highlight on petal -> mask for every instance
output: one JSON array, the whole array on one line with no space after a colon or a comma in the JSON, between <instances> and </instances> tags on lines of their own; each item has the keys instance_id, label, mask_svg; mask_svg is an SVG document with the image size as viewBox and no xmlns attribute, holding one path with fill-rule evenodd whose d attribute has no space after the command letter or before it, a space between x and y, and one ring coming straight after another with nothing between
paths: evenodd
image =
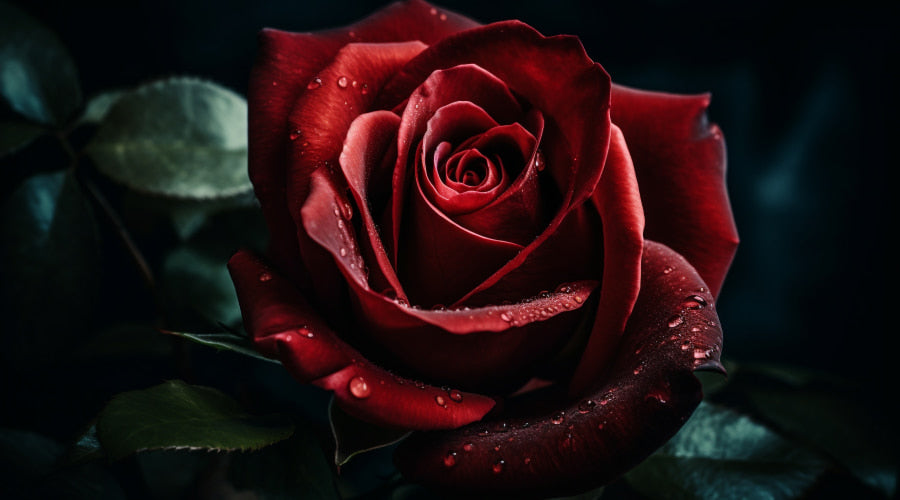
<instances>
[{"instance_id":1,"label":"highlight on petal","mask_svg":"<svg viewBox=\"0 0 900 500\"><path fill-rule=\"evenodd\" d=\"M290 373L301 382L310 383L335 393L335 400L345 411L359 418L378 425L410 429L449 429L479 420L496 404L492 399L478 394L442 389L396 376L373 364L338 337L310 307L289 281L249 252L240 251L231 258L229 266L236 287L246 326L259 350L266 356L280 360Z\"/></svg>"},{"instance_id":2,"label":"highlight on petal","mask_svg":"<svg viewBox=\"0 0 900 500\"><path fill-rule=\"evenodd\" d=\"M695 370L718 370L722 337L709 288L685 259L664 245L647 241L642 262L641 292L611 370L580 397L554 408L524 410L514 415L509 401L504 419L482 421L454 431L413 433L395 452L395 461L405 477L455 492L481 494L496 493L532 495L573 493L608 482L645 458L678 431L702 399L700 384L692 374Z\"/></svg>"},{"instance_id":3,"label":"highlight on petal","mask_svg":"<svg viewBox=\"0 0 900 500\"><path fill-rule=\"evenodd\" d=\"M738 237L725 184L726 159L724 138L718 127L707 122L706 111L711 99L709 95L679 95L639 90L613 85L611 112L613 122L621 128L630 147L644 204L647 237L670 246L684 256L700 273L716 297L719 291L738 244Z\"/></svg>"}]
</instances>

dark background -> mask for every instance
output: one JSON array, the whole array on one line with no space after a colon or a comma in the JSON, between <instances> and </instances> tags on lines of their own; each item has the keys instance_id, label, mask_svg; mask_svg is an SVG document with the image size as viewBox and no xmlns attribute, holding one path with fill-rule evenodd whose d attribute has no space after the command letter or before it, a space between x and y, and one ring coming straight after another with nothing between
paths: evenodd
<instances>
[{"instance_id":1,"label":"dark background","mask_svg":"<svg viewBox=\"0 0 900 500\"><path fill-rule=\"evenodd\" d=\"M888 149L896 100L887 72L896 53L886 11L853 1L853 8L807 9L796 3L769 2L575 1L532 2L455 0L442 5L485 23L512 18L522 19L546 34L570 33L580 36L589 54L606 68L616 82L644 88L689 93L712 91L710 117L724 129L728 148L728 185L742 242L718 304L726 336L725 356L736 360L770 360L838 371L852 377L897 380L892 346L891 293L895 267L888 243L894 228L888 205ZM261 5L250 1L185 2L167 0L127 2L25 2L21 7L53 28L74 56L86 96L115 87L128 87L165 75L195 75L211 79L244 94L256 46L255 33L265 25L298 32L350 24L380 6L375 2L280 2Z\"/></svg>"}]
</instances>

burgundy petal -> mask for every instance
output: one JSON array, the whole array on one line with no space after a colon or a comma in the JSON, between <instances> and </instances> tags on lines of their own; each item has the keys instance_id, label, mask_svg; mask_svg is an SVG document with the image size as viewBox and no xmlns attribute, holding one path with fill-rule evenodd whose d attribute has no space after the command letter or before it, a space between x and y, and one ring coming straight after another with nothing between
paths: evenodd
<instances>
[{"instance_id":1,"label":"burgundy petal","mask_svg":"<svg viewBox=\"0 0 900 500\"><path fill-rule=\"evenodd\" d=\"M461 303L494 285L507 274L521 267L531 254L553 235L570 212L578 209L594 190L601 174L609 142L609 77L601 67L589 59L577 38L564 36L545 37L530 27L519 22L508 21L469 30L450 37L430 47L408 63L401 72L384 89L376 103L399 102L434 70L454 64L477 64L501 80L513 91L542 113L553 137L548 138L548 144L566 144L566 156L558 151L547 164L547 169L553 177L563 181L561 208L542 233L519 254L457 303ZM586 114L584 109L597 110Z\"/></svg>"},{"instance_id":2,"label":"burgundy petal","mask_svg":"<svg viewBox=\"0 0 900 500\"><path fill-rule=\"evenodd\" d=\"M719 291L738 244L738 238L725 185L726 161L724 139L718 126L709 124L705 113L710 101L709 94L689 96L637 90L615 85L612 97L612 119L622 130L631 149L646 213L646 237L670 246L690 261L700 273L715 296Z\"/></svg>"},{"instance_id":3,"label":"burgundy petal","mask_svg":"<svg viewBox=\"0 0 900 500\"><path fill-rule=\"evenodd\" d=\"M396 156L395 145L396 136L400 121L400 117L389 111L376 111L359 116L350 126L340 158L340 165L362 219L362 226L359 236L363 259L369 266L369 286L381 291L391 288L396 297L405 300L406 296L393 268L386 252L372 212L374 202L383 201L389 194L378 191L379 187L388 187L393 163L385 163Z\"/></svg>"},{"instance_id":4,"label":"burgundy petal","mask_svg":"<svg viewBox=\"0 0 900 500\"><path fill-rule=\"evenodd\" d=\"M249 252L240 251L231 258L229 266L238 294L246 326L260 351L267 356L281 361L291 374L302 383L310 383L334 392L336 402L347 412L359 418L379 425L410 429L442 429L455 428L480 419L496 404L492 399L481 395L441 389L397 377L374 365L335 335L311 308L290 282Z\"/></svg>"},{"instance_id":5,"label":"burgundy petal","mask_svg":"<svg viewBox=\"0 0 900 500\"><path fill-rule=\"evenodd\" d=\"M613 366L605 379L594 384L585 396L552 411L480 422L456 431L415 433L402 443L395 454L396 463L405 477L454 491L481 494L496 492L536 495L560 495L581 491L610 481L645 458L673 435L690 415L702 397L700 385L691 372L702 369L721 371L719 360L722 339L711 295L700 277L687 261L664 245L647 241L643 258L641 291Z\"/></svg>"},{"instance_id":6,"label":"burgundy petal","mask_svg":"<svg viewBox=\"0 0 900 500\"><path fill-rule=\"evenodd\" d=\"M592 200L601 218L603 226L603 273L601 294L590 338L571 382L570 393L579 394L598 380L608 367L609 361L615 351L639 293L641 280L641 259L643 244L644 214L636 178L628 147L620 129L613 125L609 154L605 169Z\"/></svg>"},{"instance_id":7,"label":"burgundy petal","mask_svg":"<svg viewBox=\"0 0 900 500\"><path fill-rule=\"evenodd\" d=\"M393 181L393 199L385 225L388 238L387 245L394 249L394 262L396 266L399 246L402 215L406 208L405 204L408 185L414 174L409 171L410 157L415 154L430 120L440 108L458 101L470 101L484 110L488 116L499 123L512 123L522 116L522 110L517 100L511 93L503 81L481 68L464 62L459 65L445 69L438 68L422 76L404 97L392 102L401 102L408 96L408 102L404 109L398 138L398 154Z\"/></svg>"},{"instance_id":8,"label":"burgundy petal","mask_svg":"<svg viewBox=\"0 0 900 500\"><path fill-rule=\"evenodd\" d=\"M285 187L287 179L287 138L291 131L287 119L294 103L319 71L332 59L341 47L351 42L390 42L416 40L431 44L453 33L478 26L474 21L450 12L441 11L420 0L411 0L395 3L351 26L319 33L291 33L267 28L260 33L258 55L251 74L248 92L248 99L250 111L249 144L250 176L269 228L270 240L269 252L275 263L300 282L305 282L305 271L300 264L295 222L288 211L288 199Z\"/></svg>"}]
</instances>

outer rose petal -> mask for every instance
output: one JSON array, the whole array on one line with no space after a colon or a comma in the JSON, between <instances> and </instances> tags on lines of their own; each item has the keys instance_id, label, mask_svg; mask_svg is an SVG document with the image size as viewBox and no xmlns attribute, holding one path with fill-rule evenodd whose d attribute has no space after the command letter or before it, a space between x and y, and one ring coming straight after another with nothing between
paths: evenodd
<instances>
[{"instance_id":1,"label":"outer rose petal","mask_svg":"<svg viewBox=\"0 0 900 500\"><path fill-rule=\"evenodd\" d=\"M564 407L541 414L477 423L457 431L414 433L397 448L395 460L402 473L408 478L456 491L518 493L530 496L573 493L608 482L642 460L672 436L689 416L702 398L700 385L691 372L698 370L723 371L719 359L722 338L712 300L704 282L686 260L664 245L647 240L642 265L641 293L628 324L620 350L606 379L597 383L588 395ZM454 460L444 460L451 453Z\"/></svg>"},{"instance_id":2,"label":"outer rose petal","mask_svg":"<svg viewBox=\"0 0 900 500\"><path fill-rule=\"evenodd\" d=\"M260 351L267 356L281 361L291 374L301 382L310 383L334 392L336 402L346 411L361 419L383 426L412 429L432 429L453 428L481 419L496 403L491 399L477 394L463 393L457 398L450 398L446 390L397 377L374 365L335 335L310 307L290 282L250 253L241 250L231 258L229 266L237 291L246 326ZM446 405L436 404L437 396L444 398ZM366 387L360 391L360 383Z\"/></svg>"},{"instance_id":3,"label":"outer rose petal","mask_svg":"<svg viewBox=\"0 0 900 500\"><path fill-rule=\"evenodd\" d=\"M636 90L614 84L612 96L611 113L613 122L621 128L630 147L644 204L647 237L671 246L693 264L716 296L719 291L738 244L738 238L725 185L726 161L724 139L718 126L708 124L705 112L710 100L709 95L688 96Z\"/></svg>"},{"instance_id":4,"label":"outer rose petal","mask_svg":"<svg viewBox=\"0 0 900 500\"><path fill-rule=\"evenodd\" d=\"M249 113L249 150L250 176L265 216L271 237L269 253L275 263L290 274L293 279L304 280L305 272L299 265L299 251L295 237L296 227L289 213L286 192L287 144L290 131L287 119L294 103L301 94L307 91L307 84L335 55L341 47L352 42L376 42L380 43L418 40L427 44L435 43L449 35L479 25L474 21L450 12L442 12L419 0L394 3L352 26L318 33L293 33L269 29L263 30L260 35L258 55L252 72L248 91Z\"/></svg>"}]
</instances>

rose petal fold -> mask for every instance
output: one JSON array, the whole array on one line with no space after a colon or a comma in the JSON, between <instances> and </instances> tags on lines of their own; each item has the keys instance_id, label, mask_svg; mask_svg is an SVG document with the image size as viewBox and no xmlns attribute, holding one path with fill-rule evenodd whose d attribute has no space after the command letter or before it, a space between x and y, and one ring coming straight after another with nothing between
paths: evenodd
<instances>
[{"instance_id":1,"label":"rose petal fold","mask_svg":"<svg viewBox=\"0 0 900 500\"><path fill-rule=\"evenodd\" d=\"M551 410L479 422L455 431L413 433L395 452L395 462L406 478L455 492L473 494L503 493L535 496L573 493L604 484L640 462L677 432L702 399L700 384L691 373L701 369L718 369L722 337L709 289L686 259L661 244L646 241L642 263L641 291L611 371L580 398Z\"/></svg>"},{"instance_id":2,"label":"rose petal fold","mask_svg":"<svg viewBox=\"0 0 900 500\"><path fill-rule=\"evenodd\" d=\"M396 376L373 364L338 337L312 309L290 282L250 252L239 251L228 263L237 290L245 324L259 350L268 357L279 360L296 379L334 392L336 401L345 411L359 418L378 425L409 429L444 429L455 428L480 419L495 405L495 401L482 395L442 389Z\"/></svg>"},{"instance_id":3,"label":"rose petal fold","mask_svg":"<svg viewBox=\"0 0 900 500\"><path fill-rule=\"evenodd\" d=\"M621 128L630 146L644 205L647 237L670 246L690 261L700 273L716 297L739 243L725 184L726 159L723 135L717 125L707 122L706 111L710 101L710 95L679 95L638 90L618 85L613 85L611 112L613 122Z\"/></svg>"},{"instance_id":4,"label":"rose petal fold","mask_svg":"<svg viewBox=\"0 0 900 500\"><path fill-rule=\"evenodd\" d=\"M306 271L301 264L296 236L296 225L288 210L287 182L288 138L292 130L287 119L298 97L305 92L318 71L325 67L343 46L352 42L373 42L380 43L418 40L429 45L457 32L475 27L478 23L457 14L440 10L421 0L409 0L392 4L365 19L347 27L316 33L294 33L265 28L260 34L256 61L251 72L248 93L249 115L249 174L269 228L270 239L269 254L275 264L303 286L307 286Z\"/></svg>"}]
</instances>

